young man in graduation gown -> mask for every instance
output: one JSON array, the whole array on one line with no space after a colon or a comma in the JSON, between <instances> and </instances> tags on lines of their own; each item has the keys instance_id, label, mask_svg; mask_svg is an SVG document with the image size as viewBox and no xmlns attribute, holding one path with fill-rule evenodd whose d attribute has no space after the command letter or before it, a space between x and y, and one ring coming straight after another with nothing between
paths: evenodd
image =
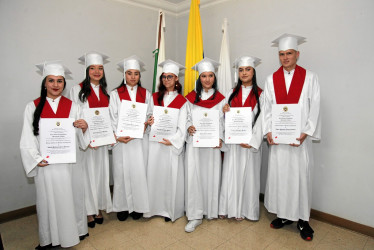
<instances>
[{"instance_id":1,"label":"young man in graduation gown","mask_svg":"<svg viewBox=\"0 0 374 250\"><path fill-rule=\"evenodd\" d=\"M308 223L310 215L311 203L313 159L312 150L312 140L319 140L321 136L320 97L320 89L317 75L297 65L297 61L299 57L298 45L304 42L305 38L293 35L285 34L272 42L279 47L279 59L282 66L273 74L267 77L264 92L265 96L264 113L264 133L267 137L269 148L268 175L265 193L265 206L269 212L277 214L277 218L271 222L270 227L278 229L297 221L297 226L303 239L309 241L313 239L313 230ZM301 115L300 137L296 139L300 144L276 144L272 135L272 104L296 104L300 105Z\"/></svg>"}]
</instances>

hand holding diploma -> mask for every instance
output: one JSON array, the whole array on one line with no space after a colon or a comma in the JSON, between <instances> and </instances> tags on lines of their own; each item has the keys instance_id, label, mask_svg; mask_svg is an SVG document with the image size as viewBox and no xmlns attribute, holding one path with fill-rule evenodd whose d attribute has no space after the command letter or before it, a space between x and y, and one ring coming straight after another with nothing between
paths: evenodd
<instances>
[{"instance_id":1,"label":"hand holding diploma","mask_svg":"<svg viewBox=\"0 0 374 250\"><path fill-rule=\"evenodd\" d=\"M125 137L118 137L117 140L119 142L125 143L126 144L132 140L135 139L128 136L123 136Z\"/></svg>"},{"instance_id":2,"label":"hand holding diploma","mask_svg":"<svg viewBox=\"0 0 374 250\"><path fill-rule=\"evenodd\" d=\"M244 148L250 149L252 146L250 146L250 145L245 143L241 143L240 146Z\"/></svg>"},{"instance_id":3,"label":"hand holding diploma","mask_svg":"<svg viewBox=\"0 0 374 250\"><path fill-rule=\"evenodd\" d=\"M42 167L48 166L49 164L47 163L49 162L43 159L42 161L37 164L37 166Z\"/></svg>"},{"instance_id":4,"label":"hand holding diploma","mask_svg":"<svg viewBox=\"0 0 374 250\"><path fill-rule=\"evenodd\" d=\"M269 132L267 135L267 140L270 146L271 145L277 145L279 144L275 143L272 137L272 132Z\"/></svg>"},{"instance_id":5,"label":"hand holding diploma","mask_svg":"<svg viewBox=\"0 0 374 250\"><path fill-rule=\"evenodd\" d=\"M222 107L223 113L229 112L230 111L230 107L229 104L225 104L223 108Z\"/></svg>"},{"instance_id":6,"label":"hand holding diploma","mask_svg":"<svg viewBox=\"0 0 374 250\"><path fill-rule=\"evenodd\" d=\"M292 146L299 147L303 142L306 138L307 136L307 134L303 133L301 133L300 137L295 140L300 141L300 144L289 144Z\"/></svg>"},{"instance_id":7,"label":"hand holding diploma","mask_svg":"<svg viewBox=\"0 0 374 250\"><path fill-rule=\"evenodd\" d=\"M196 129L192 124L188 129L188 131L189 135L193 136L193 135L196 131Z\"/></svg>"},{"instance_id":8,"label":"hand holding diploma","mask_svg":"<svg viewBox=\"0 0 374 250\"><path fill-rule=\"evenodd\" d=\"M88 126L87 122L83 119L78 119L80 120L76 120L73 124L73 126L77 128L81 128L83 133L85 133L88 127Z\"/></svg>"}]
</instances>

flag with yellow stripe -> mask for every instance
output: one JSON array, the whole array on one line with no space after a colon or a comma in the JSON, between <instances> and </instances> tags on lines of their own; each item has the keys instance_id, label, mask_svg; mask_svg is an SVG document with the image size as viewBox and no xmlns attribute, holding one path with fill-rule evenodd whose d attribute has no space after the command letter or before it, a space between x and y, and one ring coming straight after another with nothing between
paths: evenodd
<instances>
[{"instance_id":1,"label":"flag with yellow stripe","mask_svg":"<svg viewBox=\"0 0 374 250\"><path fill-rule=\"evenodd\" d=\"M185 71L184 90L184 95L186 95L193 90L195 86L195 82L198 76L198 72L192 69L191 68L198 62L203 59L203 43L201 23L199 6L200 4L200 0L191 0L188 28L185 65L186 69Z\"/></svg>"}]
</instances>

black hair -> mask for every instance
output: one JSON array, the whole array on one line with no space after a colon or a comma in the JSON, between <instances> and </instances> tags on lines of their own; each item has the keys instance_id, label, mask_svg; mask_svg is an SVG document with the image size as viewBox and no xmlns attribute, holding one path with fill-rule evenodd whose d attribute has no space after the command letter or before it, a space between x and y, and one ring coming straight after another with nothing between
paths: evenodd
<instances>
[{"instance_id":1,"label":"black hair","mask_svg":"<svg viewBox=\"0 0 374 250\"><path fill-rule=\"evenodd\" d=\"M255 124L260 113L261 112L260 103L258 89L257 81L256 76L256 72L255 68L253 68L254 74L253 73L252 84L252 90L256 98L257 102L258 111L255 116L254 120L254 124ZM238 80L238 82L234 89L233 93L230 96L228 102L228 103L231 107L231 102L233 98L235 98L238 94L242 84L242 82L239 77Z\"/></svg>"},{"instance_id":2,"label":"black hair","mask_svg":"<svg viewBox=\"0 0 374 250\"><path fill-rule=\"evenodd\" d=\"M164 85L162 81L162 76L163 78L164 73L162 73L159 78L158 94L158 98L157 99L159 106L163 100L164 95L166 91L166 87ZM181 84L180 83L178 79L175 83L174 90L175 90L179 93L177 94L181 94L182 88Z\"/></svg>"},{"instance_id":3,"label":"black hair","mask_svg":"<svg viewBox=\"0 0 374 250\"><path fill-rule=\"evenodd\" d=\"M201 74L200 74L196 82L196 96L194 102L194 103L198 103L199 102L201 97L201 93L203 89L201 81ZM212 86L212 87L214 90L213 98L214 100L217 92L217 79L215 74L213 72L214 78L214 82Z\"/></svg>"},{"instance_id":4,"label":"black hair","mask_svg":"<svg viewBox=\"0 0 374 250\"><path fill-rule=\"evenodd\" d=\"M33 132L35 136L39 135L39 123L41 115L42 112L46 101L47 94L47 90L45 86L46 80L47 77L45 77L42 82L41 87L40 101L35 110L34 113L33 118L34 116L33 123ZM66 86L66 82L65 78L63 78L64 82L64 90Z\"/></svg>"},{"instance_id":5,"label":"black hair","mask_svg":"<svg viewBox=\"0 0 374 250\"><path fill-rule=\"evenodd\" d=\"M91 89L90 84L91 80L89 76L89 70L90 66L86 68L86 76L84 80L82 82L82 87L80 91L78 96L80 101L83 102L85 102L90 94L91 93ZM100 88L106 97L107 96L109 99L109 96L106 89L107 88L107 84L105 74L104 70L103 73L103 77L99 80Z\"/></svg>"}]
</instances>

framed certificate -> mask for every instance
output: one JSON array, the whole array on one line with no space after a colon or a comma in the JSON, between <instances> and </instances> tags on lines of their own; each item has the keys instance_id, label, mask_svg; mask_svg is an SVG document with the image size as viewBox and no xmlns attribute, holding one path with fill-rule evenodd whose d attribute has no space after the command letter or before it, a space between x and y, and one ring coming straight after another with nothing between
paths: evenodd
<instances>
[{"instance_id":1,"label":"framed certificate","mask_svg":"<svg viewBox=\"0 0 374 250\"><path fill-rule=\"evenodd\" d=\"M196 130L193 136L193 147L215 147L219 146L219 110L192 110L192 116L193 124Z\"/></svg>"},{"instance_id":2,"label":"framed certificate","mask_svg":"<svg viewBox=\"0 0 374 250\"><path fill-rule=\"evenodd\" d=\"M116 133L117 137L121 137L128 136L134 138L143 138L144 132L144 124L146 120L147 104L135 102L130 101L122 100L118 120L117 130Z\"/></svg>"},{"instance_id":3,"label":"framed certificate","mask_svg":"<svg viewBox=\"0 0 374 250\"><path fill-rule=\"evenodd\" d=\"M90 143L92 147L96 147L115 143L116 142L111 125L110 117L108 108L89 108L83 110L84 117L88 125L88 130L90 134L91 141Z\"/></svg>"},{"instance_id":4,"label":"framed certificate","mask_svg":"<svg viewBox=\"0 0 374 250\"><path fill-rule=\"evenodd\" d=\"M158 142L163 140L163 138L168 139L175 134L176 134L177 130L178 121L179 113L179 109L164 107L158 106L154 106L153 113L154 120L154 124L151 127L151 129L149 137L149 141L156 141Z\"/></svg>"},{"instance_id":5,"label":"framed certificate","mask_svg":"<svg viewBox=\"0 0 374 250\"><path fill-rule=\"evenodd\" d=\"M301 143L295 139L300 137L301 115L301 110L299 104L272 104L272 136L275 143L284 144L299 144Z\"/></svg>"},{"instance_id":6,"label":"framed certificate","mask_svg":"<svg viewBox=\"0 0 374 250\"><path fill-rule=\"evenodd\" d=\"M40 149L41 155L44 159L48 161L48 164L67 163L76 163L76 133L75 129L73 125L74 119L72 118L40 118Z\"/></svg>"},{"instance_id":7,"label":"framed certificate","mask_svg":"<svg viewBox=\"0 0 374 250\"><path fill-rule=\"evenodd\" d=\"M242 108L233 108L231 107L229 112L225 112L225 144L237 144L244 143L249 144L252 137L252 108L248 107Z\"/></svg>"}]
</instances>

